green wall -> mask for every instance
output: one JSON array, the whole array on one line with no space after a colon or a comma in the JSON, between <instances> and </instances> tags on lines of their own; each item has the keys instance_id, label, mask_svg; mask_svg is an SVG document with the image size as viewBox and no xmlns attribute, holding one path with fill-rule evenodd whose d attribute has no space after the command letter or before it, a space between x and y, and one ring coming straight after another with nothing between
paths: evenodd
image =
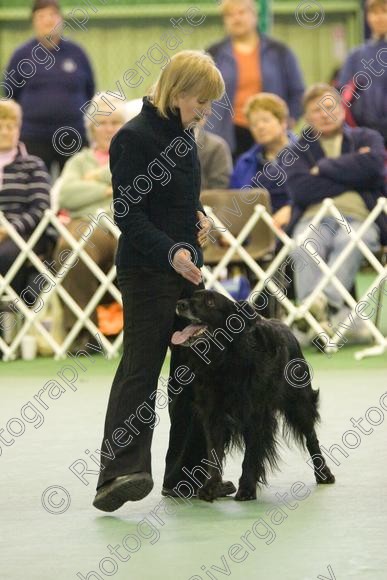
<instances>
[{"instance_id":1,"label":"green wall","mask_svg":"<svg viewBox=\"0 0 387 580\"><path fill-rule=\"evenodd\" d=\"M179 49L192 48L203 48L222 37L223 33L215 0L200 1L194 4L178 1L171 3L146 4L142 1L108 0L104 6L99 0L91 0L98 10L85 25L86 29L68 30L68 36L83 46L92 60L99 90L114 90L119 79L128 99L141 96L155 79L160 70L160 65L149 64L150 76L137 88L126 87L122 80L123 73L129 68L136 68L136 62L155 42L171 56ZM348 49L360 41L361 21L360 0L327 1L322 2L325 12L324 22L318 28L308 29L298 23L294 14L299 1L285 0L275 0L272 4L274 24L271 33L288 44L296 53L302 66L307 83L329 79L335 67L340 65ZM31 5L24 0L13 0L11 7L8 0L0 0L3 4L7 1L8 8L0 8L0 70L4 69L13 50L30 36L29 9L17 7ZM198 7L205 18L203 23L195 27L187 26L192 34L180 35L183 41L176 50L167 50L164 34L174 32L169 18L183 16L192 5ZM72 0L62 3L65 20L70 21L71 6L86 7L80 0Z\"/></svg>"}]
</instances>

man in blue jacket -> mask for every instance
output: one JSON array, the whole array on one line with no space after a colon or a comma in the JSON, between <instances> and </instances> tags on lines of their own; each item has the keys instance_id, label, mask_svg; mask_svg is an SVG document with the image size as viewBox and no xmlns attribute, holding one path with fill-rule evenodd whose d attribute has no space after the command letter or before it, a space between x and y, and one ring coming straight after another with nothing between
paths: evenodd
<instances>
[{"instance_id":1,"label":"man in blue jacket","mask_svg":"<svg viewBox=\"0 0 387 580\"><path fill-rule=\"evenodd\" d=\"M54 161L62 168L70 153L76 153L86 138L81 107L94 96L94 82L92 70L87 56L78 45L63 37L63 28L64 24L57 0L35 0L32 9L32 20L36 37L16 49L7 67L2 85L7 97L15 100L21 105L23 112L23 121L21 139L26 146L29 153L43 159L49 171ZM54 136L56 132L57 141Z\"/></svg>"},{"instance_id":2,"label":"man in blue jacket","mask_svg":"<svg viewBox=\"0 0 387 580\"><path fill-rule=\"evenodd\" d=\"M313 247L328 266L332 265L350 241L349 232L357 230L375 206L377 199L384 195L384 141L378 132L367 128L350 128L344 125L345 112L342 103L337 101L338 95L332 87L321 83L313 86L307 91L304 98L305 118L311 126L292 147L295 157L294 163L287 168L288 180L288 190L292 200L293 208L289 230L296 238L306 230L309 248ZM306 251L302 254L308 258L303 268L295 268L295 287L297 298L302 301L311 294L323 274L317 265L319 257L312 257L313 251ZM345 304L342 295L333 284L328 284L314 302L310 310L320 322L326 322L330 314L336 313ZM363 258L359 249L354 248L335 274L349 292L351 289ZM381 241L384 246L387 242L387 220L384 212L367 230L361 238L372 251L377 250ZM342 215L340 220L330 216L323 218L322 223L316 228L309 226L325 198L332 198Z\"/></svg>"},{"instance_id":3,"label":"man in blue jacket","mask_svg":"<svg viewBox=\"0 0 387 580\"><path fill-rule=\"evenodd\" d=\"M211 46L207 49L214 59L225 81L226 91L234 110L233 118L226 116L222 119L217 119L213 114L209 120L213 127L208 123L206 128L224 138L228 143L234 156L237 157L252 146L253 142L243 110L248 98L262 91L276 94L285 100L289 108L291 120L298 119L301 113L301 102L304 89L302 74L296 56L282 43L258 32L257 28L258 22L257 10L254 0L223 0L221 5L225 28L228 35L225 39Z\"/></svg>"},{"instance_id":4,"label":"man in blue jacket","mask_svg":"<svg viewBox=\"0 0 387 580\"><path fill-rule=\"evenodd\" d=\"M387 17L387 0L367 0L366 7L367 21L372 33L372 39L352 51L349 55L339 75L338 82L340 88L346 86L346 93L348 89L352 95L349 100L350 104L347 109L347 120L355 125L368 127L377 130L382 134L387 148Z\"/></svg>"}]
</instances>

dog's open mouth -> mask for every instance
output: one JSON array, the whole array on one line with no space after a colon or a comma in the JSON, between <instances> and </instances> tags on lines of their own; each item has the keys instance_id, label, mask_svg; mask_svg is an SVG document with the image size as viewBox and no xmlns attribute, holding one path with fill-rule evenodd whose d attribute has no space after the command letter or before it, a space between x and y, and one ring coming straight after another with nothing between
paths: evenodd
<instances>
[{"instance_id":1,"label":"dog's open mouth","mask_svg":"<svg viewBox=\"0 0 387 580\"><path fill-rule=\"evenodd\" d=\"M198 338L207 330L207 326L203 324L190 324L180 331L176 331L173 333L171 341L173 345L185 346L188 347L192 345L195 341Z\"/></svg>"}]
</instances>

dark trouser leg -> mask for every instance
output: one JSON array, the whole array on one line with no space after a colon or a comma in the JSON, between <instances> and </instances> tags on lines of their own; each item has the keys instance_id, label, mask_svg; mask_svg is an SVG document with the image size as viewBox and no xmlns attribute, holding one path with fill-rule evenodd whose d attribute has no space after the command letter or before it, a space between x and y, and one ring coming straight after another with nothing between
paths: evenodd
<instances>
[{"instance_id":1,"label":"dark trouser leg","mask_svg":"<svg viewBox=\"0 0 387 580\"><path fill-rule=\"evenodd\" d=\"M146 270L118 272L118 280L123 299L124 317L124 352L113 383L107 410L102 450L105 454L114 455L113 459L101 457L102 465L106 466L101 472L97 487L118 476L138 472L151 473L151 444L153 435L155 399L149 397L157 388L158 380L172 333L176 303L181 293L184 281L176 272L162 273Z\"/></svg>"},{"instance_id":2,"label":"dark trouser leg","mask_svg":"<svg viewBox=\"0 0 387 580\"><path fill-rule=\"evenodd\" d=\"M169 408L171 424L170 431L169 446L166 457L166 465L163 486L171 490L179 481L191 479L181 470L184 466L190 471L197 466L204 466L201 460L207 458L207 452L206 441L202 425L193 407L193 390L195 382L195 378L184 386L184 382L190 380L192 371L188 370L181 376L180 381L174 378L176 370L181 365L188 366L186 360L188 352L185 347L172 347L171 352L170 379L169 395L172 399ZM186 282L181 298L189 297L198 288ZM179 330L185 327L188 322L176 316L174 328ZM197 470L195 477L202 482L206 481L206 477Z\"/></svg>"},{"instance_id":3,"label":"dark trouser leg","mask_svg":"<svg viewBox=\"0 0 387 580\"><path fill-rule=\"evenodd\" d=\"M65 154L66 150L62 155L59 150L55 149L51 140L48 141L23 137L22 140L26 147L29 154L37 156L43 160L50 174L53 172L53 164L57 163L59 167L59 172L61 172L66 162L71 155ZM82 136L82 147L87 145L86 139ZM68 144L71 143L72 137L68 137ZM75 152L76 147L74 147L74 154Z\"/></svg>"},{"instance_id":4,"label":"dark trouser leg","mask_svg":"<svg viewBox=\"0 0 387 580\"><path fill-rule=\"evenodd\" d=\"M38 157L43 160L46 166L48 171L51 172L53 162L57 160L58 153L54 149L51 141L44 141L37 139L23 138L22 140L26 147L29 154L34 155ZM68 158L63 157L65 162Z\"/></svg>"},{"instance_id":5,"label":"dark trouser leg","mask_svg":"<svg viewBox=\"0 0 387 580\"><path fill-rule=\"evenodd\" d=\"M11 239L7 238L0 243L0 275L5 276L19 254L21 249L17 246ZM19 271L14 277L10 284L15 291L19 294L24 290L25 268L23 265Z\"/></svg>"}]
</instances>

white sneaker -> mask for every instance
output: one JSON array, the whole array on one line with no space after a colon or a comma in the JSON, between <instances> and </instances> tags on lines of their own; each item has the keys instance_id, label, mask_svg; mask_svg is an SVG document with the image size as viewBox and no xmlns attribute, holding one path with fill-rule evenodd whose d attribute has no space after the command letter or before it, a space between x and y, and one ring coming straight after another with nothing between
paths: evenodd
<instances>
[{"instance_id":1,"label":"white sneaker","mask_svg":"<svg viewBox=\"0 0 387 580\"><path fill-rule=\"evenodd\" d=\"M373 335L364 321L358 317L355 313L352 313L352 320L354 321L351 325L351 321L347 322L348 329L345 329L344 326L340 326L340 323L345 321L346 318L350 312L350 309L345 305L339 312L332 317L333 327L343 334L348 341L353 344L365 344L373 342Z\"/></svg>"}]
</instances>

